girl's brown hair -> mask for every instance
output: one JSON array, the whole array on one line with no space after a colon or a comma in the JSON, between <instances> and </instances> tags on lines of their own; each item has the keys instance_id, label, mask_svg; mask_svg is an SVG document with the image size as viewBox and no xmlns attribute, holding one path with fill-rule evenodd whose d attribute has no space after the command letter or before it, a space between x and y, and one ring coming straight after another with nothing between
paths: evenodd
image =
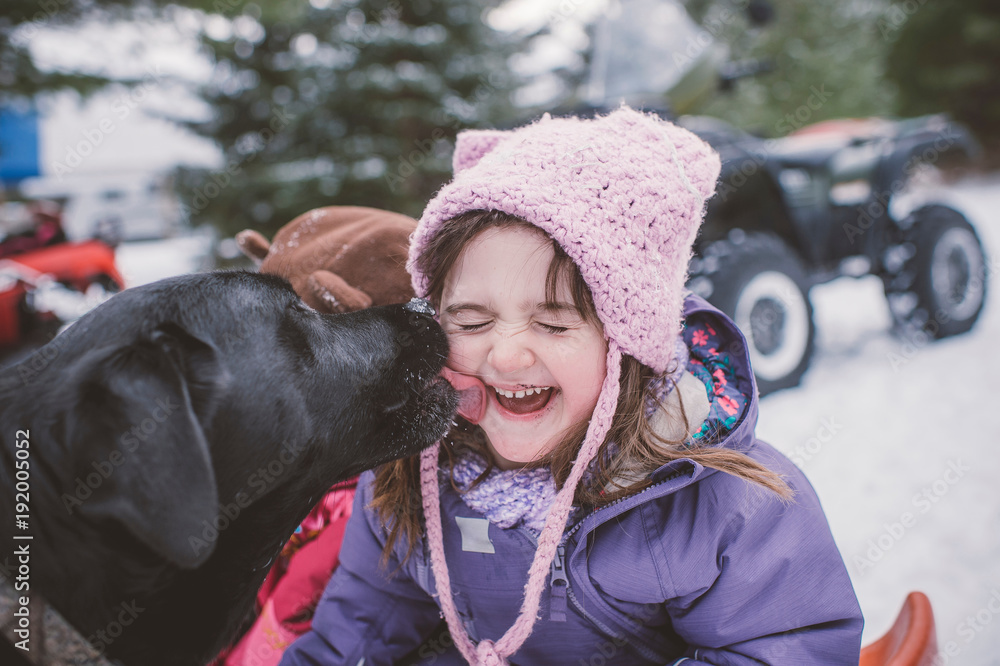
<instances>
[{"instance_id":1,"label":"girl's brown hair","mask_svg":"<svg viewBox=\"0 0 1000 666\"><path fill-rule=\"evenodd\" d=\"M598 507L639 491L652 484L648 474L670 461L683 458L731 474L774 492L783 500L791 499L792 491L780 476L741 452L704 443L692 446L690 439L675 441L658 434L643 411L650 395L648 386L658 374L626 354L622 362L618 403L608 436L596 456L595 472L588 483L581 483L575 494L574 503L581 506ZM372 506L388 530L388 537L383 552L383 563L387 562L398 539L405 540L407 558L416 545L422 530L422 517L418 455L383 465L376 470ZM429 278L428 297L435 307L439 306L446 278L470 240L489 228L524 227L543 235L541 230L520 218L497 211L474 210L464 213L448 221L417 258L417 266ZM547 272L546 297L554 303L561 280L568 280L575 306L581 317L597 326L601 325L589 289L575 264L553 239L554 257ZM586 421L569 430L549 454L524 467L550 466L558 489L568 477L589 425ZM454 462L454 451L462 447L474 449L490 463L474 484L485 478L494 467L483 430L458 418L456 426L444 437L442 448L451 473ZM611 441L617 446L615 455L609 455L607 448ZM678 417L687 423L682 403Z\"/></svg>"}]
</instances>

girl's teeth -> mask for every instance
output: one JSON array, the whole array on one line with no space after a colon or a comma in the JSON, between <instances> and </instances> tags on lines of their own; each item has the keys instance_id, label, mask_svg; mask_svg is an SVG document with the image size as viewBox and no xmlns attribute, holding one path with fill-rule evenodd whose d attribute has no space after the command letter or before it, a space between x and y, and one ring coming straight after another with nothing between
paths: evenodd
<instances>
[{"instance_id":1,"label":"girl's teeth","mask_svg":"<svg viewBox=\"0 0 1000 666\"><path fill-rule=\"evenodd\" d=\"M540 394L543 390L547 390L547 386L546 388L537 387L515 392L511 391L507 391L494 387L497 393L508 398L523 398L538 393Z\"/></svg>"}]
</instances>

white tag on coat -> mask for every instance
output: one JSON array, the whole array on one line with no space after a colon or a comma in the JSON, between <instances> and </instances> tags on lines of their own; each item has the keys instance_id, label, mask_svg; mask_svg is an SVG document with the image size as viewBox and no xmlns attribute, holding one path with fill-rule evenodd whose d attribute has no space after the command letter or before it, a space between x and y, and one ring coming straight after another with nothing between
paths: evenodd
<instances>
[{"instance_id":1,"label":"white tag on coat","mask_svg":"<svg viewBox=\"0 0 1000 666\"><path fill-rule=\"evenodd\" d=\"M489 520L482 518L460 517L456 515L455 519L462 536L462 550L466 552L473 552L489 554L495 554L495 549L488 536Z\"/></svg>"}]
</instances>

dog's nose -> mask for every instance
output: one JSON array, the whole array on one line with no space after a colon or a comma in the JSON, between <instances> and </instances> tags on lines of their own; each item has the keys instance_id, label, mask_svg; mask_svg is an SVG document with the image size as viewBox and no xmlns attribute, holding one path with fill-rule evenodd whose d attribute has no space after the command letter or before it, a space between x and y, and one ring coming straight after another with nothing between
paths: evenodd
<instances>
[{"instance_id":1,"label":"dog's nose","mask_svg":"<svg viewBox=\"0 0 1000 666\"><path fill-rule=\"evenodd\" d=\"M408 303L403 306L405 310L430 317L434 317L436 312L430 302L425 299L414 297Z\"/></svg>"}]
</instances>

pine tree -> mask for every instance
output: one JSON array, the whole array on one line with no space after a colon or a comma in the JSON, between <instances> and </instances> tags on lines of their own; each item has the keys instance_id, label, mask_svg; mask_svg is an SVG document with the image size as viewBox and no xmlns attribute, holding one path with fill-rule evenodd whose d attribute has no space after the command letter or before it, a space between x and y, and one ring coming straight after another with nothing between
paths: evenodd
<instances>
[{"instance_id":1,"label":"pine tree","mask_svg":"<svg viewBox=\"0 0 1000 666\"><path fill-rule=\"evenodd\" d=\"M193 224L210 222L227 235L251 226L270 236L282 225L309 208L326 205L365 205L416 215L437 188L449 177L452 142L459 128L497 125L512 116L508 93L516 83L507 72L506 61L514 45L484 25L481 15L486 5L466 0L387 0L344 2L292 0L227 8L224 3L235 0L216 0L218 16L208 18L204 42L216 62L216 77L200 92L215 113L212 121L192 126L194 130L215 140L225 153L225 167L213 173L182 171L179 179Z\"/></svg>"},{"instance_id":2,"label":"pine tree","mask_svg":"<svg viewBox=\"0 0 1000 666\"><path fill-rule=\"evenodd\" d=\"M754 27L748 18L756 3L747 1L689 0L694 15L716 40L728 45L731 60L754 58L770 63L771 70L737 81L730 92L718 96L696 112L724 118L739 126L768 137L781 136L803 125L833 118L887 115L895 111L895 87L884 80L885 60L889 45L879 30L879 21L887 3L882 0L855 0L827 3L804 0L770 0L774 20L761 27Z\"/></svg>"},{"instance_id":3,"label":"pine tree","mask_svg":"<svg viewBox=\"0 0 1000 666\"><path fill-rule=\"evenodd\" d=\"M977 135L995 148L1000 147L1000 5L994 0L963 0L946 3L931 3L924 0L896 3L886 12L881 25L886 37L892 40L887 76L899 86L900 108L904 114L913 115L946 111L956 119L969 125Z\"/></svg>"},{"instance_id":4,"label":"pine tree","mask_svg":"<svg viewBox=\"0 0 1000 666\"><path fill-rule=\"evenodd\" d=\"M108 22L128 19L138 13L148 18L157 13L157 2L136 0L4 0L0 5L0 104L29 101L42 93L64 90L74 90L84 95L94 92L112 82L106 76L87 72L54 70L38 67L32 56L30 46L35 35L45 28L74 26L89 20ZM128 84L135 81L122 80L117 82Z\"/></svg>"}]
</instances>

